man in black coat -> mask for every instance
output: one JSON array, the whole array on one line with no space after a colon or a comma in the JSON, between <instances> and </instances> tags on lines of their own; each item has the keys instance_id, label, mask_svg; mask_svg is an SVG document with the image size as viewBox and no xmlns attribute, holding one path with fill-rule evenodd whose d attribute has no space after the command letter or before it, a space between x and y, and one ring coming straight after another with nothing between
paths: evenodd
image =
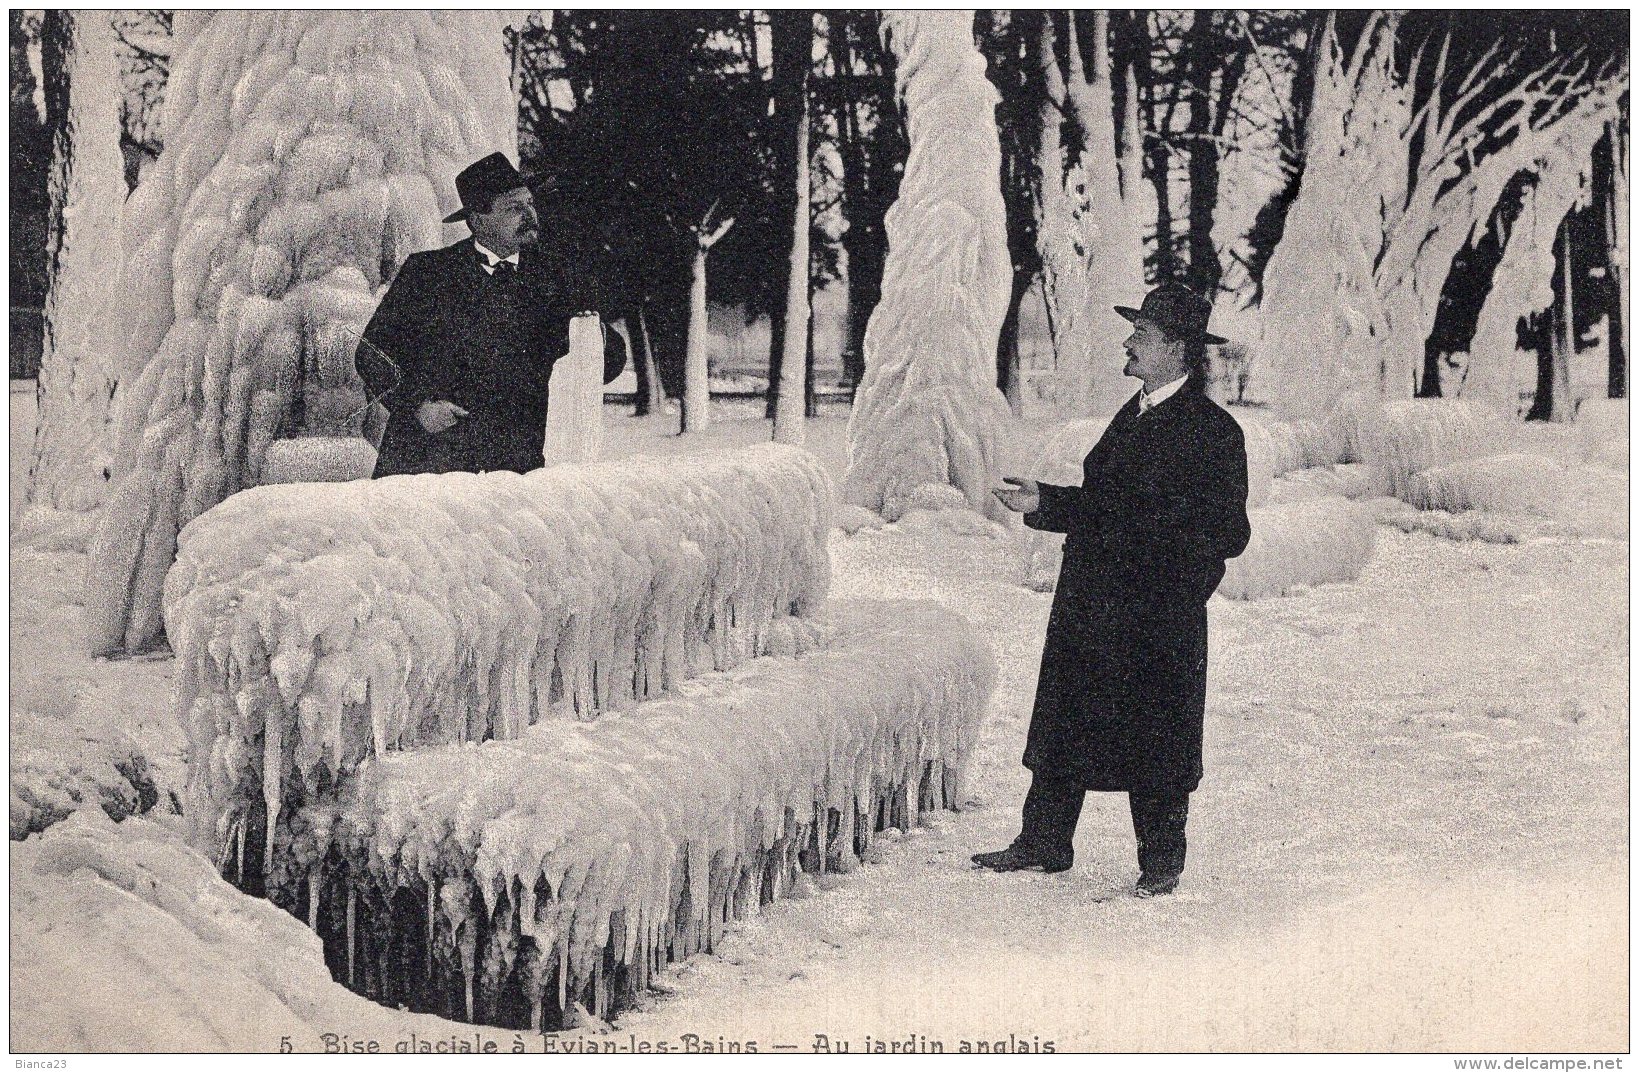
<instances>
[{"instance_id":1,"label":"man in black coat","mask_svg":"<svg viewBox=\"0 0 1639 1073\"><path fill-rule=\"evenodd\" d=\"M554 363L567 352L570 319L599 306L585 266L573 263L561 245L543 246L534 198L517 169L499 152L468 166L455 180L462 207L444 221L466 220L473 236L448 247L411 255L404 263L365 330L356 364L369 392L386 404L390 412L374 475L499 470L526 471L542 467L549 380ZM621 339L605 330L605 384L619 375L626 361Z\"/></svg>"},{"instance_id":2,"label":"man in black coat","mask_svg":"<svg viewBox=\"0 0 1639 1073\"><path fill-rule=\"evenodd\" d=\"M1145 386L1114 415L1104 435L1086 458L1081 487L1059 487L1011 477L997 496L1032 528L1066 534L1061 571L1052 606L1024 762L1033 774L1019 837L1005 850L974 855L975 863L1000 871L1037 868L1050 873L1068 870L1073 860L1072 839L1086 790L1127 792L1142 870L1136 893L1143 898L1173 891L1184 868L1188 797L1201 780L1207 658L1207 601L1223 577L1225 560L1241 554L1249 539L1246 456L1242 431L1232 417L1204 395L1198 371L1203 344L1224 341L1205 332L1210 310L1206 301L1179 284L1164 284L1147 295L1140 309L1116 307L1135 327L1125 345L1129 358L1125 371Z\"/></svg>"}]
</instances>

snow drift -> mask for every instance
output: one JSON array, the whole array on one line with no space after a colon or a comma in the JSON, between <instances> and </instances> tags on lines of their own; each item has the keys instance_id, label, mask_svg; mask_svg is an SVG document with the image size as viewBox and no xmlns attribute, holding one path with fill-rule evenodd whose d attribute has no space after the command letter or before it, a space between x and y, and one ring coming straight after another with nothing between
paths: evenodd
<instances>
[{"instance_id":1,"label":"snow drift","mask_svg":"<svg viewBox=\"0 0 1639 1073\"><path fill-rule=\"evenodd\" d=\"M831 486L816 460L798 449L766 445L718 455L556 467L524 476L508 473L396 477L378 481L264 487L239 494L189 524L166 589L166 627L178 653L177 713L191 743L186 810L201 847L236 844L242 877L245 840L262 828L265 859L272 856L279 818L290 802L321 791L365 758L419 745L516 737L538 719L582 719L631 704L704 671L731 667L770 647L795 652L819 642L817 627L788 618L814 613L828 589Z\"/></svg>"},{"instance_id":2,"label":"snow drift","mask_svg":"<svg viewBox=\"0 0 1639 1073\"><path fill-rule=\"evenodd\" d=\"M1249 599L1287 594L1302 586L1356 579L1370 560L1375 546L1376 520L1367 509L1345 498L1328 497L1274 503L1248 511L1253 535L1244 554L1227 562L1225 576L1216 592L1232 599Z\"/></svg>"},{"instance_id":3,"label":"snow drift","mask_svg":"<svg viewBox=\"0 0 1639 1073\"><path fill-rule=\"evenodd\" d=\"M315 802L293 821L293 842L271 878L272 897L322 934L336 977L379 1001L507 1027L557 1028L577 1001L602 1018L625 1005L665 963L714 946L725 921L757 913L761 904L807 886L799 872L851 871L877 830L914 824L919 813L960 803L962 775L997 673L989 647L967 621L930 603L851 602L837 605L827 621L834 643L799 658L764 658L690 684L682 692L588 723L545 721L514 738L380 755L344 781L333 801Z\"/></svg>"}]
</instances>

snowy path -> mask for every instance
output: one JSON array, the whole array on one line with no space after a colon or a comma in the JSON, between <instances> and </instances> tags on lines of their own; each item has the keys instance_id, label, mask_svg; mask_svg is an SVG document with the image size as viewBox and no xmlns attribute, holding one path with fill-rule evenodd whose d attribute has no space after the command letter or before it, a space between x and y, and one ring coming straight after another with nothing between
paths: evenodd
<instances>
[{"instance_id":1,"label":"snowy path","mask_svg":"<svg viewBox=\"0 0 1639 1073\"><path fill-rule=\"evenodd\" d=\"M942 544L888 531L836 543L836 595L930 596L956 607L991 635L1002 675L970 787L978 807L911 836L881 863L805 904L785 904L733 932L716 959L697 959L677 972L681 996L622 1022L641 1036L698 1030L809 1043L817 1031L860 1047L864 1039L1038 1037L1090 1049L1413 1047L1621 1047L1626 1037L1626 696L1625 543L1469 545L1384 531L1377 559L1360 582L1248 605L1216 600L1206 783L1193 800L1190 871L1179 897L1144 903L1127 896L1136 871L1124 800L1092 794L1079 832L1077 868L1063 877L973 872L967 855L1011 839L1027 776L1018 766L1049 598L1017 587L1006 546L975 539Z\"/></svg>"}]
</instances>

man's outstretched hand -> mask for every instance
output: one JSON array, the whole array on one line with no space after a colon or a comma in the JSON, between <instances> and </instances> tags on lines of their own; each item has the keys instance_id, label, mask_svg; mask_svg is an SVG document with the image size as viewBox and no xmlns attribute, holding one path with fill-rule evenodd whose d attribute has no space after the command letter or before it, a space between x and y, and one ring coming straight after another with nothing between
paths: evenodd
<instances>
[{"instance_id":1,"label":"man's outstretched hand","mask_svg":"<svg viewBox=\"0 0 1639 1073\"><path fill-rule=\"evenodd\" d=\"M1039 485L1036 481L1026 478L1004 477L1002 482L1013 487L993 490L993 494L1011 511L1022 513L1029 513L1037 511L1040 505Z\"/></svg>"},{"instance_id":2,"label":"man's outstretched hand","mask_svg":"<svg viewBox=\"0 0 1639 1073\"><path fill-rule=\"evenodd\" d=\"M468 411L450 401L444 400L435 400L422 403L416 413L417 421L428 434L437 434L446 431L454 425L458 418L468 416Z\"/></svg>"}]
</instances>

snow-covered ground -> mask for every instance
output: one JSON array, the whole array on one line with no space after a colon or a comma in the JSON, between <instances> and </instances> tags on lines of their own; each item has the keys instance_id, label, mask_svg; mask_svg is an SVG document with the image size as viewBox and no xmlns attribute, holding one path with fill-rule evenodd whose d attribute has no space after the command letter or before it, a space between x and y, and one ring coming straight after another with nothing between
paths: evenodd
<instances>
[{"instance_id":1,"label":"snow-covered ground","mask_svg":"<svg viewBox=\"0 0 1639 1073\"><path fill-rule=\"evenodd\" d=\"M1627 539L1542 537L1515 544L1456 542L1380 526L1375 556L1358 580L1250 603L1214 599L1205 783L1192 800L1189 867L1178 896L1141 902L1128 895L1137 871L1124 799L1092 794L1079 831L1076 868L1060 876L974 872L967 855L1011 839L1028 776L1019 766L1049 597L1026 588L1017 538L959 515L914 513L899 525L832 537L833 597L934 599L969 618L992 643L1001 673L968 784L970 806L886 843L875 864L730 928L716 955L696 957L662 977L670 994L622 1017L613 1036L568 1032L568 1042L717 1038L813 1046L817 1033L860 1049L871 1041L1097 1049L1625 1050L1628 1038L1628 560ZM315 1048L323 1031L380 1039L473 1040L473 1027L384 1010L323 979L316 939L276 912L259 915L178 844L180 825L163 813L182 780L181 734L169 710L170 660L96 662L83 656L77 620L84 555L12 545L13 832L17 834L19 785L102 802L140 789L107 758L140 753L159 806L149 818L116 826L90 812L12 845L13 1049L277 1047L282 1034ZM610 418L607 454L690 452L767 439L759 402L728 409L705 437L672 438L675 419ZM1583 467L1577 501L1612 518L1625 513L1626 474ZM810 422L808 447L840 479L845 411ZM12 394L12 517L26 456L33 395ZM509 1050L512 1033L478 1032Z\"/></svg>"}]
</instances>

